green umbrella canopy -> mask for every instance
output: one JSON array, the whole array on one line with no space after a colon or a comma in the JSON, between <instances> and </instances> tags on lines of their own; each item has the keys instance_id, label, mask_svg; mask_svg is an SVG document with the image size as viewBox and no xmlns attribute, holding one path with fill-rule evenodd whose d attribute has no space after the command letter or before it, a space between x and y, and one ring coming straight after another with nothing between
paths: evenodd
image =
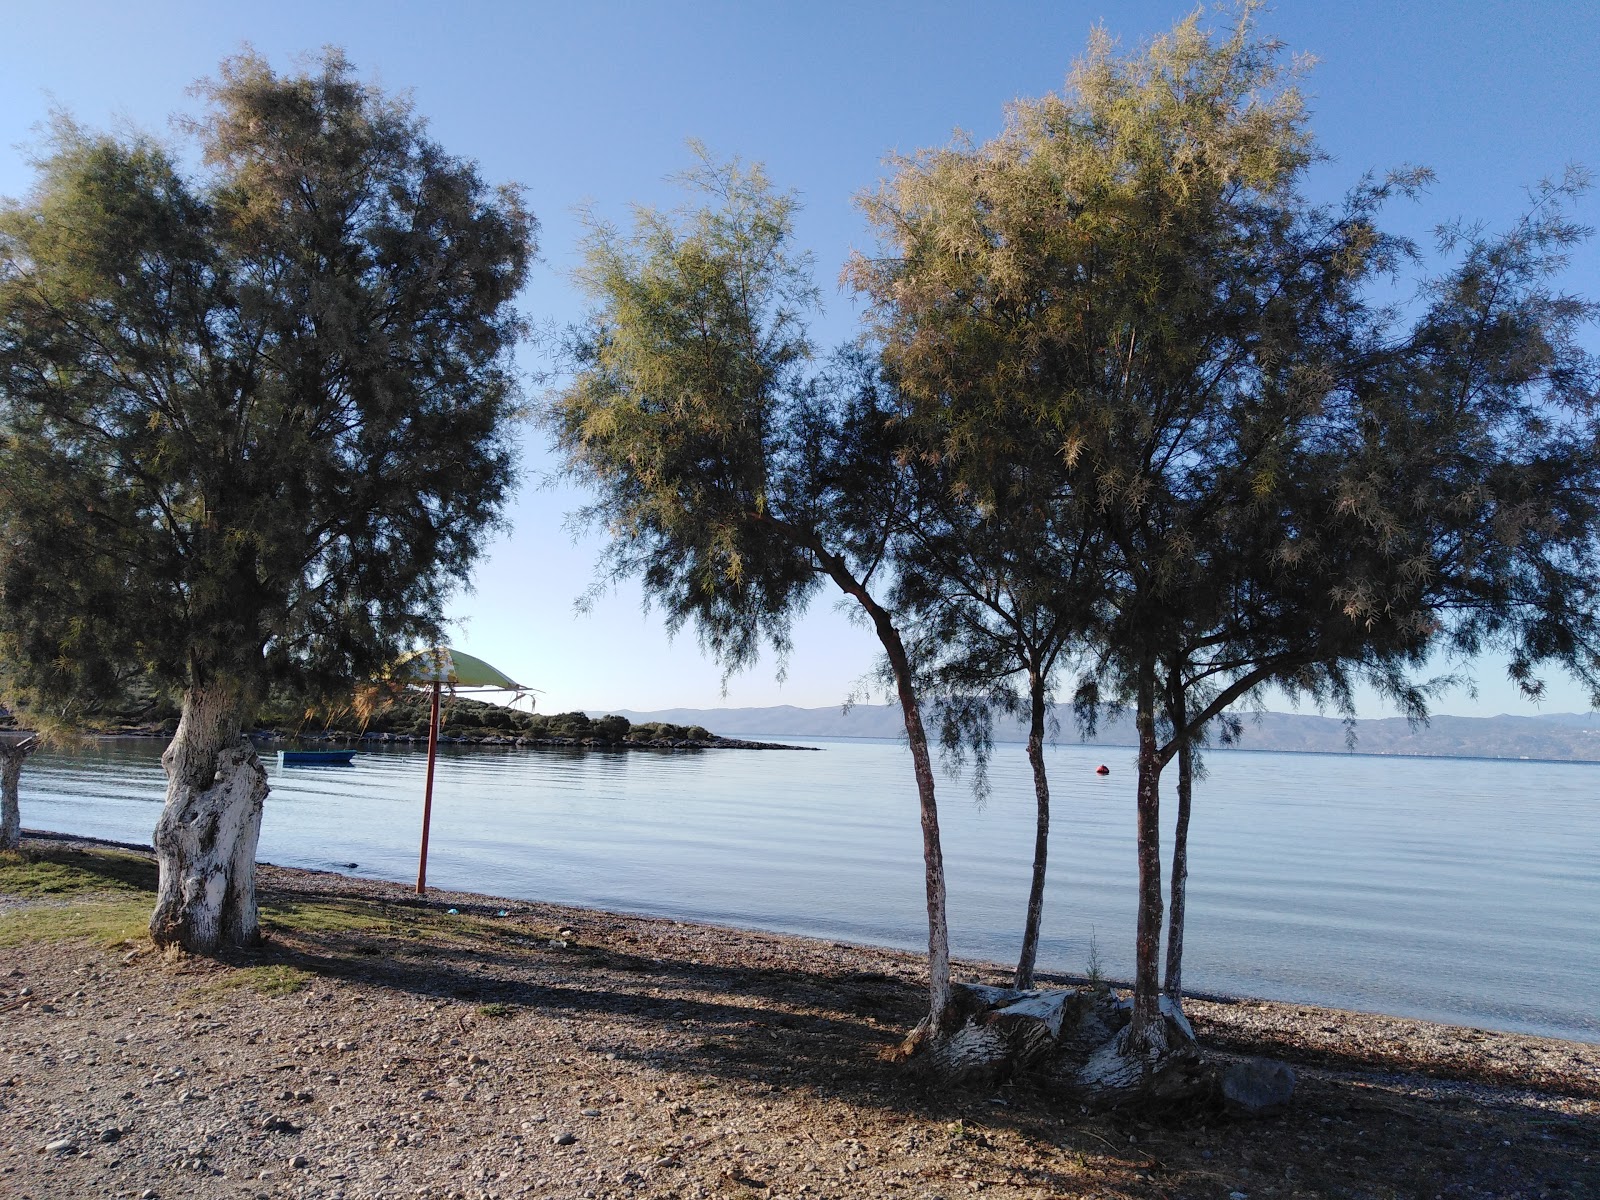
<instances>
[{"instance_id":1,"label":"green umbrella canopy","mask_svg":"<svg viewBox=\"0 0 1600 1200\"><path fill-rule=\"evenodd\" d=\"M448 647L438 646L412 652L403 656L396 662L393 677L407 684L440 683L450 688L479 687L518 692L527 692L532 690L516 682L504 673L480 659Z\"/></svg>"}]
</instances>

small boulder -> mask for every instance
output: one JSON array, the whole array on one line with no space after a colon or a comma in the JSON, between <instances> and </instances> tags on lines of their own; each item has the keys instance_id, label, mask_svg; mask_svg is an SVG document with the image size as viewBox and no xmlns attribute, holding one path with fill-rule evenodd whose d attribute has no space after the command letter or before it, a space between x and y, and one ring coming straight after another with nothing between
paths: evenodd
<instances>
[{"instance_id":1,"label":"small boulder","mask_svg":"<svg viewBox=\"0 0 1600 1200\"><path fill-rule=\"evenodd\" d=\"M1288 1103L1295 1090L1297 1078L1292 1068L1278 1060L1252 1059L1230 1065L1222 1074L1221 1089L1224 1101L1231 1110L1247 1115L1265 1115L1276 1111Z\"/></svg>"}]
</instances>

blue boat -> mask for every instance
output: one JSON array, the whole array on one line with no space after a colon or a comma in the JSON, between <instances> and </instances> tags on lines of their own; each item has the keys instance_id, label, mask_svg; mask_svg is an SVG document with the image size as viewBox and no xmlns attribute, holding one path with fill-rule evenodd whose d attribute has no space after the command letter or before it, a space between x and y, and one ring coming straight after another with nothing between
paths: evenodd
<instances>
[{"instance_id":1,"label":"blue boat","mask_svg":"<svg viewBox=\"0 0 1600 1200\"><path fill-rule=\"evenodd\" d=\"M353 750L281 750L276 753L279 766L294 765L350 765L357 752Z\"/></svg>"}]
</instances>

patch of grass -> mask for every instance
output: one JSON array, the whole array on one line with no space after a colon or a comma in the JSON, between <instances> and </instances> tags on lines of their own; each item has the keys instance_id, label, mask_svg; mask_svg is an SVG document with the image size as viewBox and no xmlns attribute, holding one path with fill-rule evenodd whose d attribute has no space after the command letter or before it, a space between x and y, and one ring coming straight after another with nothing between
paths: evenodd
<instances>
[{"instance_id":1,"label":"patch of grass","mask_svg":"<svg viewBox=\"0 0 1600 1200\"><path fill-rule=\"evenodd\" d=\"M516 1011L514 1006L509 1004L495 1002L478 1005L477 1012L481 1015L493 1018L506 1018L512 1016Z\"/></svg>"},{"instance_id":2,"label":"patch of grass","mask_svg":"<svg viewBox=\"0 0 1600 1200\"><path fill-rule=\"evenodd\" d=\"M48 901L0 917L0 947L10 947L32 942L59 942L82 938L91 939L108 945L127 940L143 942L148 936L151 905L148 897L136 893L123 897L100 899L76 899L66 903Z\"/></svg>"},{"instance_id":3,"label":"patch of grass","mask_svg":"<svg viewBox=\"0 0 1600 1200\"><path fill-rule=\"evenodd\" d=\"M0 853L0 895L30 898L67 896L111 892L154 892L157 878L156 866L151 859L126 851L109 848L83 848L47 845Z\"/></svg>"},{"instance_id":4,"label":"patch of grass","mask_svg":"<svg viewBox=\"0 0 1600 1200\"><path fill-rule=\"evenodd\" d=\"M430 951L453 943L490 941L501 937L501 931L490 922L466 915L451 915L413 908L395 908L370 899L354 898L277 899L262 905L262 917L284 932L319 935L359 934L380 937L402 938L427 944ZM376 951L368 942L361 952Z\"/></svg>"},{"instance_id":5,"label":"patch of grass","mask_svg":"<svg viewBox=\"0 0 1600 1200\"><path fill-rule=\"evenodd\" d=\"M114 848L68 846L48 844L30 844L21 850L0 854L0 895L24 901L24 907L0 918L0 946L15 946L31 942L59 942L83 938L111 945L124 940L145 941L157 876L155 865L149 858Z\"/></svg>"},{"instance_id":6,"label":"patch of grass","mask_svg":"<svg viewBox=\"0 0 1600 1200\"><path fill-rule=\"evenodd\" d=\"M392 923L372 902L356 899L326 899L310 901L280 901L262 905L261 915L264 922L271 922L287 930L304 933L368 933L387 930Z\"/></svg>"},{"instance_id":7,"label":"patch of grass","mask_svg":"<svg viewBox=\"0 0 1600 1200\"><path fill-rule=\"evenodd\" d=\"M216 996L245 987L262 996L271 998L290 995L304 988L311 980L311 976L306 972L284 964L268 964L252 967L230 969L196 987L184 999L189 1001Z\"/></svg>"}]
</instances>

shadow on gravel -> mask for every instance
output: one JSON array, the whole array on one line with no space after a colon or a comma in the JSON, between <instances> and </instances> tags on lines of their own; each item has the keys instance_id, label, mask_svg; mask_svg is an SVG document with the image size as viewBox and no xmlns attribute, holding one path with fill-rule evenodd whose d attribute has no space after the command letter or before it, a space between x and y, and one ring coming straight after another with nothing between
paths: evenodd
<instances>
[{"instance_id":1,"label":"shadow on gravel","mask_svg":"<svg viewBox=\"0 0 1600 1200\"><path fill-rule=\"evenodd\" d=\"M422 1000L451 1002L443 1018L561 1053L577 1076L605 1074L605 1055L657 1069L690 1115L701 1103L745 1105L762 1096L784 1097L829 1137L842 1138L858 1123L878 1147L916 1138L952 1171L944 1196L994 1183L1002 1195L1083 1194L1154 1197L1251 1195L1600 1198L1600 1127L1591 1119L1540 1108L1541 1100L1485 1102L1470 1084L1430 1090L1418 1075L1378 1074L1361 1058L1306 1067L1294 1104L1278 1117L1246 1122L1209 1108L1153 1119L1137 1113L1088 1114L1021 1079L962 1090L931 1086L912 1069L879 1058L923 1012L922 966L914 956L511 902L503 910L476 898L437 896L415 901L400 888L264 867L260 878L266 945L228 960L235 965L289 966L326 981L356 981ZM154 888L149 856L58 847L17 869L51 866L79 879L78 890ZM1241 1053L1291 1053L1296 1047L1257 1040L1227 1046ZM56 886L50 871L32 871L30 886ZM763 1184L735 1177L742 1189Z\"/></svg>"}]
</instances>

